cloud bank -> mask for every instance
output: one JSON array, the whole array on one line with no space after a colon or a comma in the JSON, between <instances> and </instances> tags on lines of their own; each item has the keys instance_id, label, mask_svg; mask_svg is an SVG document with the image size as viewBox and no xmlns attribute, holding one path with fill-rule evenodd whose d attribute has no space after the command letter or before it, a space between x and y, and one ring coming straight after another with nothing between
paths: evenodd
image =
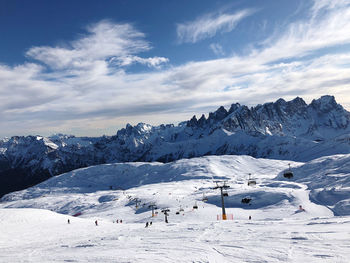
<instances>
[{"instance_id":1,"label":"cloud bank","mask_svg":"<svg viewBox=\"0 0 350 263\"><path fill-rule=\"evenodd\" d=\"M331 94L349 110L350 106L349 86L350 82L350 35L347 31L350 25L350 5L345 1L318 1L310 8L308 17L291 23L287 27L260 43L259 48L253 46L245 56L234 55L211 60L196 62L190 62L177 66L162 67L163 63L171 63L166 57L141 57L142 53L151 49L151 44L145 40L145 35L130 24L121 24L105 21L88 26L86 35L67 43L63 46L43 46L30 48L25 55L33 61L12 67L0 63L0 119L2 130L0 136L6 136L18 134L38 134L49 135L55 132L74 133L78 135L99 135L103 133L113 134L116 130L127 123L147 122L155 124L174 122L186 119L195 114L204 113L221 105L227 105L236 102L252 105L281 98L290 99L300 95L307 100L326 94ZM127 67L136 63L150 67L154 70L139 73L129 73ZM219 45L212 47L219 52Z\"/></svg>"}]
</instances>

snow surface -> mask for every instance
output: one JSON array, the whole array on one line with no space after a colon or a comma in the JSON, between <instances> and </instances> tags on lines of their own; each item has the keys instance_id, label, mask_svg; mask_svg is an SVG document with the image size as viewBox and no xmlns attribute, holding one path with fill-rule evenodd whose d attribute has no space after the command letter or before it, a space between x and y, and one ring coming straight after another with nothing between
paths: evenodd
<instances>
[{"instance_id":1,"label":"snow surface","mask_svg":"<svg viewBox=\"0 0 350 263\"><path fill-rule=\"evenodd\" d=\"M36 186L4 196L0 204L0 262L349 262L350 254L350 195L350 155L335 155L321 158L304 164L279 160L257 159L247 156L212 156L181 160L170 163L121 163L101 165L80 169L55 177ZM214 191L215 181L226 182L230 187L225 198L226 212L233 220L221 221L216 219L221 213L219 189ZM294 176L291 180L284 178L283 173L288 167L290 162ZM163 208L169 208L169 224L164 223ZM150 204L157 204L157 216L151 217ZM247 186L249 172L256 182L256 186ZM242 198L252 198L250 204L242 204ZM145 223L151 221L153 225L145 229ZM140 200L139 207L135 206L135 197ZM114 223L118 219L123 219L123 223ZM202 197L207 197L208 201L204 202ZM299 210L299 204L306 210ZM81 212L79 217L71 216ZM192 209L195 204L199 209ZM95 226L96 219L99 225Z\"/></svg>"}]
</instances>

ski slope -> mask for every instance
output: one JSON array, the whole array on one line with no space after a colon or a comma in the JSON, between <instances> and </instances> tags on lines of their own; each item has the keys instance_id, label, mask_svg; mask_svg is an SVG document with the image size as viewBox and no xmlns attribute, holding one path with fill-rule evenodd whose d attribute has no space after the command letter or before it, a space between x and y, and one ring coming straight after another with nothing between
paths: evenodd
<instances>
[{"instance_id":1,"label":"ski slope","mask_svg":"<svg viewBox=\"0 0 350 263\"><path fill-rule=\"evenodd\" d=\"M278 160L258 159L248 156L211 156L181 160L170 163L119 163L94 166L73 171L53 178L36 186L4 196L0 204L0 262L190 262L349 262L350 254L350 194L350 155L336 155L321 158L304 164ZM218 221L216 216L221 215L221 202L219 190L213 190L216 181L223 182L230 186L225 202L226 212L234 220ZM295 177L289 179L283 178L283 174L290 162ZM161 212L164 207L170 209L167 225ZM249 172L256 182L255 186L247 186ZM155 204L158 208L153 218L149 204ZM241 203L242 198L251 198L250 204ZM145 223L151 221L153 225L145 229ZM136 206L135 197L140 201ZM305 211L298 209L301 204ZM124 223L115 223L121 219ZM78 213L78 217L71 216ZM95 226L95 219L99 225Z\"/></svg>"},{"instance_id":2,"label":"ski slope","mask_svg":"<svg viewBox=\"0 0 350 263\"><path fill-rule=\"evenodd\" d=\"M324 218L293 220L252 220L218 221L204 222L206 221L173 223L156 222L146 229L142 223L125 223L119 224L113 223L109 220L99 220L99 226L95 226L93 219L69 217L45 210L29 209L0 209L1 236L0 241L1 251L0 262L219 262L348 262L349 256L349 233L344 233L350 226L350 218ZM71 224L67 224L67 218L71 219Z\"/></svg>"}]
</instances>

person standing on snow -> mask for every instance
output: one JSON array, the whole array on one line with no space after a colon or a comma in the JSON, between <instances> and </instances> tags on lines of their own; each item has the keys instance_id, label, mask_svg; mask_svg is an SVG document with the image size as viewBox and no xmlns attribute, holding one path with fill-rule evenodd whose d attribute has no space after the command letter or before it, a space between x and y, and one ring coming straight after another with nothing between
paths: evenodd
<instances>
[{"instance_id":1,"label":"person standing on snow","mask_svg":"<svg viewBox=\"0 0 350 263\"><path fill-rule=\"evenodd\" d=\"M99 221L95 220L95 225L98 226L98 222Z\"/></svg>"}]
</instances>

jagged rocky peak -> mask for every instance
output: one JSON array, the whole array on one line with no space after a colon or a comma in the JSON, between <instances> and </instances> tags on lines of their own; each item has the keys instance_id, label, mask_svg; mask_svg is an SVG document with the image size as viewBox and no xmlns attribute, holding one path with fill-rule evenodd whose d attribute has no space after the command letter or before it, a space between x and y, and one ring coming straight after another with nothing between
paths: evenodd
<instances>
[{"instance_id":1,"label":"jagged rocky peak","mask_svg":"<svg viewBox=\"0 0 350 263\"><path fill-rule=\"evenodd\" d=\"M225 118L228 114L227 110L222 106L220 106L216 111L212 113L211 111L209 114L209 115L208 119L211 120L219 121Z\"/></svg>"},{"instance_id":2,"label":"jagged rocky peak","mask_svg":"<svg viewBox=\"0 0 350 263\"><path fill-rule=\"evenodd\" d=\"M189 121L187 121L186 126L191 127L202 127L206 125L207 124L213 124L217 122L222 120L229 115L229 112L222 106L221 106L214 112L210 112L207 120L204 115L203 113L201 117L198 121L195 114Z\"/></svg>"},{"instance_id":3,"label":"jagged rocky peak","mask_svg":"<svg viewBox=\"0 0 350 263\"><path fill-rule=\"evenodd\" d=\"M295 98L295 99L286 102L285 112L289 115L294 115L295 113L302 114L306 111L308 105L306 103L302 98L298 97Z\"/></svg>"},{"instance_id":4,"label":"jagged rocky peak","mask_svg":"<svg viewBox=\"0 0 350 263\"><path fill-rule=\"evenodd\" d=\"M279 99L274 102L269 102L262 104L264 105L259 104L251 109L254 115L255 114L260 115L260 117L265 116L271 120L273 119L276 120L282 120L286 118L290 117L297 113L301 114L306 112L307 108L307 105L303 99L299 97L296 97L296 98L290 101L285 101L285 100L281 98Z\"/></svg>"},{"instance_id":5,"label":"jagged rocky peak","mask_svg":"<svg viewBox=\"0 0 350 263\"><path fill-rule=\"evenodd\" d=\"M150 132L153 126L148 124L142 123L138 123L137 125L133 126L131 124L127 123L125 128L120 129L117 133L117 136L123 136L138 135Z\"/></svg>"},{"instance_id":6,"label":"jagged rocky peak","mask_svg":"<svg viewBox=\"0 0 350 263\"><path fill-rule=\"evenodd\" d=\"M322 98L312 100L311 105L314 109L318 110L321 112L325 113L335 109L342 110L343 110L343 107L337 103L334 96L326 95L324 96L320 97Z\"/></svg>"},{"instance_id":7,"label":"jagged rocky peak","mask_svg":"<svg viewBox=\"0 0 350 263\"><path fill-rule=\"evenodd\" d=\"M350 113L344 109L341 105L336 102L334 96L326 95L317 100L313 100L310 105L310 111L314 113L317 116L319 124L337 129L345 129L349 127L350 123Z\"/></svg>"},{"instance_id":8,"label":"jagged rocky peak","mask_svg":"<svg viewBox=\"0 0 350 263\"><path fill-rule=\"evenodd\" d=\"M350 117L345 117L348 113L339 105L335 101L334 96L324 96L319 99L313 101L309 106L302 98L297 97L292 100L288 101L281 98L273 102L264 103L250 108L244 105L237 103L232 104L228 111L222 106L215 111L210 113L207 120L204 115L199 119L194 115L190 120L186 122L186 127L197 127L204 128L208 126L222 127L231 131L237 130L237 129L258 131L260 132L269 130L269 132L281 134L282 130L291 132L296 134L302 132L302 126L306 127L307 123L302 123L309 119L310 123L316 123L325 126L332 126L333 128L342 127L346 127L350 121ZM335 109L329 116L316 120L316 115ZM285 126L287 130L281 128ZM310 116L310 108L312 109L311 114Z\"/></svg>"},{"instance_id":9,"label":"jagged rocky peak","mask_svg":"<svg viewBox=\"0 0 350 263\"><path fill-rule=\"evenodd\" d=\"M188 121L187 121L186 125L189 127L196 127L198 125L198 121L195 115Z\"/></svg>"},{"instance_id":10,"label":"jagged rocky peak","mask_svg":"<svg viewBox=\"0 0 350 263\"><path fill-rule=\"evenodd\" d=\"M299 97L297 97L292 100L287 102L287 104L293 104L301 107L306 106L307 106L306 102L301 98Z\"/></svg>"},{"instance_id":11,"label":"jagged rocky peak","mask_svg":"<svg viewBox=\"0 0 350 263\"><path fill-rule=\"evenodd\" d=\"M286 105L286 101L282 98L278 99L275 103L278 105L284 105L282 106Z\"/></svg>"},{"instance_id":12,"label":"jagged rocky peak","mask_svg":"<svg viewBox=\"0 0 350 263\"><path fill-rule=\"evenodd\" d=\"M207 119L206 119L204 114L202 114L202 115L197 121L196 115L194 115L188 122L187 120L186 126L189 127L204 127L207 123Z\"/></svg>"},{"instance_id":13,"label":"jagged rocky peak","mask_svg":"<svg viewBox=\"0 0 350 263\"><path fill-rule=\"evenodd\" d=\"M239 103L235 103L233 104L232 104L228 112L230 114L238 109L241 105Z\"/></svg>"}]
</instances>

